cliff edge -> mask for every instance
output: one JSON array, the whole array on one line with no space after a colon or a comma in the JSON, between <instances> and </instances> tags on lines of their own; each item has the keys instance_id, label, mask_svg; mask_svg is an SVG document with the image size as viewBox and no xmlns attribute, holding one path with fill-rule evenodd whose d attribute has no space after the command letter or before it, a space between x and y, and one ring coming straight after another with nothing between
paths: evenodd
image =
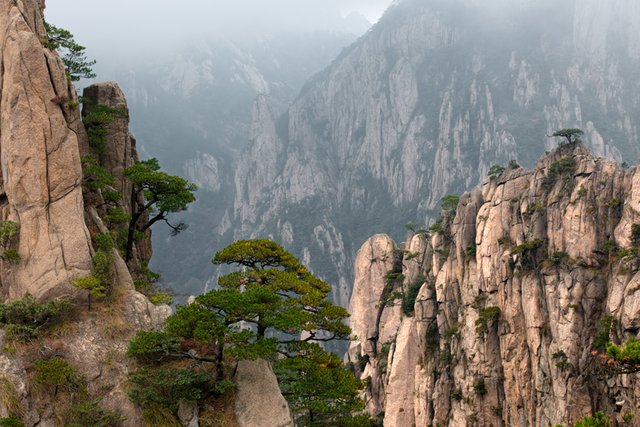
<instances>
[{"instance_id":1,"label":"cliff edge","mask_svg":"<svg viewBox=\"0 0 640 427\"><path fill-rule=\"evenodd\" d=\"M384 234L370 238L357 253L355 288L350 306L352 330L357 339L352 342L347 357L366 383L367 411L384 419L384 426L437 425L571 425L583 417L601 410L621 422L624 414L637 414L640 407L640 384L637 374L617 374L607 371L593 354L609 340L619 343L640 334L640 262L638 258L638 230L640 222L640 172L637 168L625 169L608 160L596 158L580 144L563 145L541 159L531 171L514 165L460 198L458 204L443 211L441 219L430 230L414 234L401 250Z\"/></svg>"}]
</instances>

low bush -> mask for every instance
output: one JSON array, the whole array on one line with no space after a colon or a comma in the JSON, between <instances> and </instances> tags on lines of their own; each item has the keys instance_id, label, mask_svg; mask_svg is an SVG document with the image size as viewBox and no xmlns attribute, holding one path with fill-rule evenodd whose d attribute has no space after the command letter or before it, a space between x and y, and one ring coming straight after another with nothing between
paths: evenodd
<instances>
[{"instance_id":1,"label":"low bush","mask_svg":"<svg viewBox=\"0 0 640 427\"><path fill-rule=\"evenodd\" d=\"M14 415L10 415L10 416L2 418L0 418L0 427L25 427L24 423L18 417Z\"/></svg>"},{"instance_id":2,"label":"low bush","mask_svg":"<svg viewBox=\"0 0 640 427\"><path fill-rule=\"evenodd\" d=\"M542 181L542 188L546 191L550 191L555 185L558 179L563 175L569 174L574 172L576 165L575 159L568 157L563 158L550 164L547 174ZM567 180L571 178L567 176Z\"/></svg>"},{"instance_id":3,"label":"low bush","mask_svg":"<svg viewBox=\"0 0 640 427\"><path fill-rule=\"evenodd\" d=\"M415 302L422 286L425 282L425 277L420 273L413 282L409 286L407 291L403 297L402 304L402 309L405 315L409 316L413 315L414 311Z\"/></svg>"},{"instance_id":4,"label":"low bush","mask_svg":"<svg viewBox=\"0 0 640 427\"><path fill-rule=\"evenodd\" d=\"M0 304L0 325L3 325L7 334L7 338L14 339L23 342L27 342L39 336L42 331L47 329L63 320L70 313L71 305L68 301L62 300L51 301L46 303L37 303L35 299L32 295L28 294L23 299L7 304Z\"/></svg>"},{"instance_id":5,"label":"low bush","mask_svg":"<svg viewBox=\"0 0 640 427\"><path fill-rule=\"evenodd\" d=\"M479 318L475 321L476 329L477 334L483 334L489 331L489 326L496 322L499 319L501 312L500 308L495 306L493 306L484 308L479 311Z\"/></svg>"},{"instance_id":6,"label":"low bush","mask_svg":"<svg viewBox=\"0 0 640 427\"><path fill-rule=\"evenodd\" d=\"M61 390L72 392L81 392L85 390L86 386L83 378L70 366L68 362L60 357L54 357L50 359L44 359L36 361L35 366L35 375L34 379L36 383L43 386L55 395Z\"/></svg>"},{"instance_id":7,"label":"low bush","mask_svg":"<svg viewBox=\"0 0 640 427\"><path fill-rule=\"evenodd\" d=\"M226 381L217 382L207 375L188 369L160 369L142 368L129 376L130 387L129 398L144 409L156 406L167 408L173 413L177 413L178 406L181 401L195 402L204 397L207 393L216 394L223 394L233 387L233 383Z\"/></svg>"},{"instance_id":8,"label":"low bush","mask_svg":"<svg viewBox=\"0 0 640 427\"><path fill-rule=\"evenodd\" d=\"M478 396L482 397L486 395L487 391L485 383L484 378L480 377L481 378L478 378L474 381L473 386L474 391Z\"/></svg>"},{"instance_id":9,"label":"low bush","mask_svg":"<svg viewBox=\"0 0 640 427\"><path fill-rule=\"evenodd\" d=\"M89 426L94 427L114 427L120 425L120 422L124 421L124 417L114 411L109 410L102 408L99 404L99 400L91 400L79 403L78 403L71 406L70 413L71 422L66 424L65 427L85 427Z\"/></svg>"},{"instance_id":10,"label":"low bush","mask_svg":"<svg viewBox=\"0 0 640 427\"><path fill-rule=\"evenodd\" d=\"M577 421L574 427L611 427L611 423L609 419L603 412L600 411L592 416L587 416Z\"/></svg>"}]
</instances>

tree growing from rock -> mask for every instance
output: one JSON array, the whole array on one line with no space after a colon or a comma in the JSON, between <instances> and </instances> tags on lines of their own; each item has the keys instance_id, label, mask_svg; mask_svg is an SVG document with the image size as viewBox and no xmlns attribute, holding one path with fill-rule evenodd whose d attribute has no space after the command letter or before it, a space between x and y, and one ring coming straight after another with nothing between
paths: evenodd
<instances>
[{"instance_id":1,"label":"tree growing from rock","mask_svg":"<svg viewBox=\"0 0 640 427\"><path fill-rule=\"evenodd\" d=\"M44 45L48 49L60 51L64 65L65 65L68 79L72 81L78 81L82 78L93 78L96 76L91 67L97 62L94 60L88 60L85 52L86 48L76 43L73 34L67 30L55 26L46 22L44 23L47 33L47 39Z\"/></svg>"},{"instance_id":2,"label":"tree growing from rock","mask_svg":"<svg viewBox=\"0 0 640 427\"><path fill-rule=\"evenodd\" d=\"M216 364L216 381L224 381L224 360L266 358L275 362L275 370L283 382L284 393L305 426L332 425L329 421L348 420L351 426L368 425L367 416L352 417L352 412L364 409L358 393L362 385L342 363L338 357L324 351L317 342L348 338L351 332L349 327L342 322L348 315L346 310L327 301L331 286L314 276L291 254L275 242L265 239L237 241L214 255L213 263L238 266L238 270L218 278L219 288L197 297L193 304L178 307L175 313L168 318L165 332L139 332L130 343L128 354L144 363L156 364L179 359Z\"/></svg>"},{"instance_id":3,"label":"tree growing from rock","mask_svg":"<svg viewBox=\"0 0 640 427\"><path fill-rule=\"evenodd\" d=\"M169 221L169 214L186 210L187 205L195 201L194 193L198 187L179 176L170 175L160 169L157 159L152 159L137 162L132 166L125 169L124 174L130 181L133 187L131 197L132 213L128 228L125 259L128 263L133 257L133 246L137 235L142 234L154 224L160 221L166 222L174 235L186 229L186 224L181 222L174 224ZM142 221L145 214L149 214L149 220Z\"/></svg>"},{"instance_id":4,"label":"tree growing from rock","mask_svg":"<svg viewBox=\"0 0 640 427\"><path fill-rule=\"evenodd\" d=\"M572 144L580 140L578 139L585 133L581 129L575 128L567 128L556 131L549 137L560 137L565 138L568 144Z\"/></svg>"}]
</instances>

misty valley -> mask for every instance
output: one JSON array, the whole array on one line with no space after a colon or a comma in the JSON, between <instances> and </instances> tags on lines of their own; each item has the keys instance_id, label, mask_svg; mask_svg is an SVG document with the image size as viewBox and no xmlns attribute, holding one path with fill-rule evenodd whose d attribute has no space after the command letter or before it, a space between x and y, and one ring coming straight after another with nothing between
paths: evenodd
<instances>
[{"instance_id":1,"label":"misty valley","mask_svg":"<svg viewBox=\"0 0 640 427\"><path fill-rule=\"evenodd\" d=\"M231 427L640 426L640 25L640 4L632 0L351 0L189 1L178 3L19 0L0 2L0 296L0 427L136 427L140 426Z\"/></svg>"}]
</instances>

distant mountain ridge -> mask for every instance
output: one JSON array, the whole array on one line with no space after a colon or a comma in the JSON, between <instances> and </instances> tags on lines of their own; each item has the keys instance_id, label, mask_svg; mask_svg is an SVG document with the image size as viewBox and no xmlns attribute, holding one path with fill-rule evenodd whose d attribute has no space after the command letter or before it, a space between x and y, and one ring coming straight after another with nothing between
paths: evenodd
<instances>
[{"instance_id":1,"label":"distant mountain ridge","mask_svg":"<svg viewBox=\"0 0 640 427\"><path fill-rule=\"evenodd\" d=\"M252 143L242 156L235 174L235 207L230 219L236 237L271 235L309 262L316 272L338 286L335 299L345 305L349 299L355 250L367 237L381 230L402 239L405 223L427 224L437 216L439 201L444 195L468 190L483 179L491 165L514 159L528 167L556 142L545 136L562 127L584 128L586 142L596 155L633 163L640 153L637 118L640 114L640 77L636 72L640 56L640 8L631 0L617 0L607 6L592 0L558 2L529 0L488 2L470 0L406 0L394 4L368 33L341 53L332 64L307 82L285 114L274 113L261 101L257 102Z\"/></svg>"},{"instance_id":2,"label":"distant mountain ridge","mask_svg":"<svg viewBox=\"0 0 640 427\"><path fill-rule=\"evenodd\" d=\"M287 35L247 35L239 39L221 38L202 40L174 53L128 64L112 63L111 69L97 70L99 75L108 75L119 81L128 98L132 117L132 129L138 140L138 146L142 157L157 157L163 166L172 173L180 174L198 185L197 202L184 213L184 220L191 227L179 236L171 237L162 230L154 234L155 255L151 267L161 272L167 284L181 293L200 294L206 281L211 281L216 271L209 262L214 252L232 241L230 216L235 192L233 179L235 168L242 151L250 142L255 97L264 99L274 114L281 114L295 97L308 77L329 64L341 50L355 39L355 35L348 32L352 21L345 20L345 32L321 31ZM176 259L184 260L179 266L174 264Z\"/></svg>"}]
</instances>

